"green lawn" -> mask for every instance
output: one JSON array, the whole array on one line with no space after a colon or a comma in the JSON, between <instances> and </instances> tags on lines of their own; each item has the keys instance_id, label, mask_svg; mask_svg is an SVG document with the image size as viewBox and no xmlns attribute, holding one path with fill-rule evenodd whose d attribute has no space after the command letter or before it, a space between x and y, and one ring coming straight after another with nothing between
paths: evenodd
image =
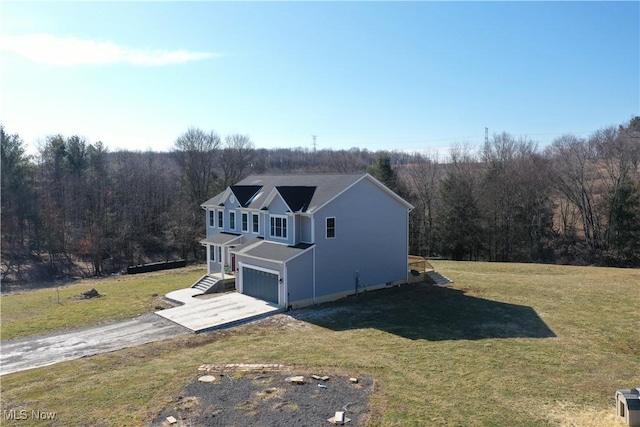
<instances>
[{"instance_id":1,"label":"green lawn","mask_svg":"<svg viewBox=\"0 0 640 427\"><path fill-rule=\"evenodd\" d=\"M173 290L188 287L207 272L205 266L193 266L182 269L134 275L115 276L107 279L87 280L57 288L49 288L19 293L13 293L0 296L0 314L1 318L0 335L2 340L14 339L32 335L38 335L66 329L95 325L99 323L128 319L153 311L156 305L168 306L162 299L163 295ZM79 295L94 287L103 297L90 299L78 299Z\"/></svg>"},{"instance_id":2,"label":"green lawn","mask_svg":"<svg viewBox=\"0 0 640 427\"><path fill-rule=\"evenodd\" d=\"M339 369L349 373L374 375L377 391L372 398L372 426L617 426L613 397L615 389L640 385L640 338L637 327L640 302L640 270L519 264L452 262L439 261L434 267L455 281L454 287L441 288L420 284L382 290L305 310L293 311L294 320L283 314L258 323L198 336L188 336L1 377L2 409L23 409L55 412L59 425L113 426L146 425L182 388L185 382L198 376L197 367L204 363L273 363ZM175 271L164 279L181 281L187 274ZM113 295L106 285L103 292L96 283L96 290Z\"/></svg>"}]
</instances>

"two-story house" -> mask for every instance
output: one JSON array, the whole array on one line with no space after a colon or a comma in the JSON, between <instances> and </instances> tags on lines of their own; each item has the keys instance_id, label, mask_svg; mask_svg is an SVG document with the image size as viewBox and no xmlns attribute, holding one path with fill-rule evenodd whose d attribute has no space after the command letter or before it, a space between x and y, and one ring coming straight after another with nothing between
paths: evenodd
<instances>
[{"instance_id":1,"label":"two-story house","mask_svg":"<svg viewBox=\"0 0 640 427\"><path fill-rule=\"evenodd\" d=\"M408 216L412 206L369 174L320 175L253 175L239 182L202 204L206 212L206 238L200 242L207 247L208 274L223 277L235 276L237 292L263 299L284 308L299 307L336 299L363 291L404 282L408 280Z\"/></svg>"}]
</instances>

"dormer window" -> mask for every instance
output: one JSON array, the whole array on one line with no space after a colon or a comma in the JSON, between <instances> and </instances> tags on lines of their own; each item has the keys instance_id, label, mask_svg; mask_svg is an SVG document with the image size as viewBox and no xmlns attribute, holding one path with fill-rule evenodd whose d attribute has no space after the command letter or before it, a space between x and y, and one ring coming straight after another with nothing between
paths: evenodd
<instances>
[{"instance_id":1,"label":"dormer window","mask_svg":"<svg viewBox=\"0 0 640 427\"><path fill-rule=\"evenodd\" d=\"M270 236L285 239L287 238L287 216L280 216L270 215Z\"/></svg>"}]
</instances>

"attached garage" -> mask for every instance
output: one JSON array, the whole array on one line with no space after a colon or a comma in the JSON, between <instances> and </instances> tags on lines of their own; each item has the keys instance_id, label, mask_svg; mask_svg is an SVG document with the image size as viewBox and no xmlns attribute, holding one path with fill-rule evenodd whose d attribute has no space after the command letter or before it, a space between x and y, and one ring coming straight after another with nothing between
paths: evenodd
<instances>
[{"instance_id":1,"label":"attached garage","mask_svg":"<svg viewBox=\"0 0 640 427\"><path fill-rule=\"evenodd\" d=\"M279 303L278 295L279 293L279 276L278 274L259 269L243 266L242 269L242 293L253 297L277 304Z\"/></svg>"}]
</instances>

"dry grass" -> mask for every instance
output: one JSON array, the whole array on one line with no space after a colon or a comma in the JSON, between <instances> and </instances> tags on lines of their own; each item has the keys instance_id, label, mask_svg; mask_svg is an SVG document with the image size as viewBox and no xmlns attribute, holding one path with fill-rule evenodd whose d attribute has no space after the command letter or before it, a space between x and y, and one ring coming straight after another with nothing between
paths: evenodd
<instances>
[{"instance_id":1,"label":"dry grass","mask_svg":"<svg viewBox=\"0 0 640 427\"><path fill-rule=\"evenodd\" d=\"M163 301L162 296L172 290L188 287L207 271L203 266L192 266L184 269L143 274L118 276L106 279L90 279L57 288L48 288L31 291L6 294L0 296L0 313L2 317L0 328L0 338L4 340L49 333L56 331L94 325L100 323L129 319L141 314L152 312L156 305L169 306ZM94 288L103 296L99 298L85 299L78 298L79 294Z\"/></svg>"},{"instance_id":2,"label":"dry grass","mask_svg":"<svg viewBox=\"0 0 640 427\"><path fill-rule=\"evenodd\" d=\"M451 289L414 285L373 292L332 304L291 312L294 317L279 315L261 322L199 336L188 336L2 377L2 409L56 411L59 425L146 425L179 393L187 380L197 377L197 367L204 363L279 363L297 366L331 367L346 372L369 373L376 379L376 392L372 398L371 426L616 426L613 396L615 389L640 385L640 338L637 331L637 308L640 304L640 270L513 264L437 262L434 266L456 282Z\"/></svg>"}]
</instances>

